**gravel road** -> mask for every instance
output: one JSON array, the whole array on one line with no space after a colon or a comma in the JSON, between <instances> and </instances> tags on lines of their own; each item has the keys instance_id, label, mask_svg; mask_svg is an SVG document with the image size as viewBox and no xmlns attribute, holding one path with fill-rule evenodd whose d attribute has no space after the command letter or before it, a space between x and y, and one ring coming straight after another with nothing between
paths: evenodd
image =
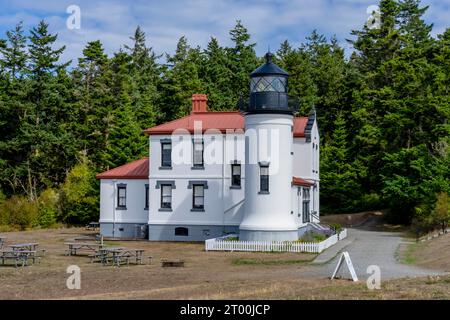
<instances>
[{"instance_id":1,"label":"gravel road","mask_svg":"<svg viewBox=\"0 0 450 320\"><path fill-rule=\"evenodd\" d=\"M377 231L372 228L373 221L368 221L368 224L356 229L348 229L348 237L344 240L342 245L337 245L328 249L316 258L315 262L321 264L311 271L316 275L329 277L333 272L338 262L341 251L348 251L359 280L365 280L371 275L367 273L367 266L376 265L380 267L382 280L397 278L413 277L444 274L440 271L425 269L420 267L404 264L398 261L397 256L397 251L400 245L406 241L400 233L394 232ZM348 277L347 267L344 265L341 269L340 275Z\"/></svg>"}]
</instances>

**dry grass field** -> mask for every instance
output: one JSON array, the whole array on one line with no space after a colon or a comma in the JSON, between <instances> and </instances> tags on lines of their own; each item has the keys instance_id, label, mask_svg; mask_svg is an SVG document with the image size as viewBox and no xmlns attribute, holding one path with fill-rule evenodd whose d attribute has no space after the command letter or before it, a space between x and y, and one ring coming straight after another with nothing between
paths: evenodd
<instances>
[{"instance_id":1,"label":"dry grass field","mask_svg":"<svg viewBox=\"0 0 450 320\"><path fill-rule=\"evenodd\" d=\"M405 262L417 265L422 267L450 272L450 234L446 234L440 236L437 238L423 242L415 243L411 245L405 250L404 255Z\"/></svg>"},{"instance_id":2,"label":"dry grass field","mask_svg":"<svg viewBox=\"0 0 450 320\"><path fill-rule=\"evenodd\" d=\"M314 276L314 266L308 263L316 256L311 254L277 253L243 253L205 252L203 243L180 243L133 241L107 242L111 245L146 249L146 255L153 255L153 263L139 266L132 265L121 267L103 266L97 263L91 264L88 257L69 257L64 255L65 249L64 243L78 236L90 233L80 228L45 230L5 233L1 235L7 237L7 244L23 242L39 242L41 247L48 251L40 264L23 268L0 267L0 300L9 299L450 299L450 277L411 279L405 279L383 282L381 290L369 291L364 283L353 283L346 280L330 280ZM66 289L66 267L74 264L81 268L81 290ZM160 259L181 259L185 261L185 268L161 268ZM428 261L424 255L425 263L438 263Z\"/></svg>"}]
</instances>

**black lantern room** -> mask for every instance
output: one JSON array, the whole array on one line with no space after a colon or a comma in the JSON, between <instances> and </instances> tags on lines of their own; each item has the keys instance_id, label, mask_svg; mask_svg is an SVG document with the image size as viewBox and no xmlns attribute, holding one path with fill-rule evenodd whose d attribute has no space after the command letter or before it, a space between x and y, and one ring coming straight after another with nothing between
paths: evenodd
<instances>
[{"instance_id":1,"label":"black lantern room","mask_svg":"<svg viewBox=\"0 0 450 320\"><path fill-rule=\"evenodd\" d=\"M250 74L250 102L243 111L246 113L280 113L293 114L292 110L288 107L288 96L287 92L288 80L288 73L272 62L273 55L270 53L266 53L266 63L258 68Z\"/></svg>"}]
</instances>

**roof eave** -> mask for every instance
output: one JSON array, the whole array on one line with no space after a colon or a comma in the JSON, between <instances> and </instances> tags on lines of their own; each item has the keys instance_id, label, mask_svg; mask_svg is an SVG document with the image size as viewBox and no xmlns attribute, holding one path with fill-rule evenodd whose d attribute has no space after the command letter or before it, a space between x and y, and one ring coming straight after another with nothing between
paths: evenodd
<instances>
[{"instance_id":1,"label":"roof eave","mask_svg":"<svg viewBox=\"0 0 450 320\"><path fill-rule=\"evenodd\" d=\"M136 180L145 180L149 178L150 177L144 176L105 176L97 175L96 178L98 180L108 180L119 179Z\"/></svg>"}]
</instances>

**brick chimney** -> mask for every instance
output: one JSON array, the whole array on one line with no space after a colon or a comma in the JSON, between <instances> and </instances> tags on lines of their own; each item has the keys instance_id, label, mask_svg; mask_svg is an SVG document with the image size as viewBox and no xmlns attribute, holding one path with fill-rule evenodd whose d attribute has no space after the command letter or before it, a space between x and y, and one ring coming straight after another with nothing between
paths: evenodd
<instances>
[{"instance_id":1,"label":"brick chimney","mask_svg":"<svg viewBox=\"0 0 450 320\"><path fill-rule=\"evenodd\" d=\"M193 94L192 97L192 109L191 113L194 113L207 112L207 95L205 94Z\"/></svg>"}]
</instances>

